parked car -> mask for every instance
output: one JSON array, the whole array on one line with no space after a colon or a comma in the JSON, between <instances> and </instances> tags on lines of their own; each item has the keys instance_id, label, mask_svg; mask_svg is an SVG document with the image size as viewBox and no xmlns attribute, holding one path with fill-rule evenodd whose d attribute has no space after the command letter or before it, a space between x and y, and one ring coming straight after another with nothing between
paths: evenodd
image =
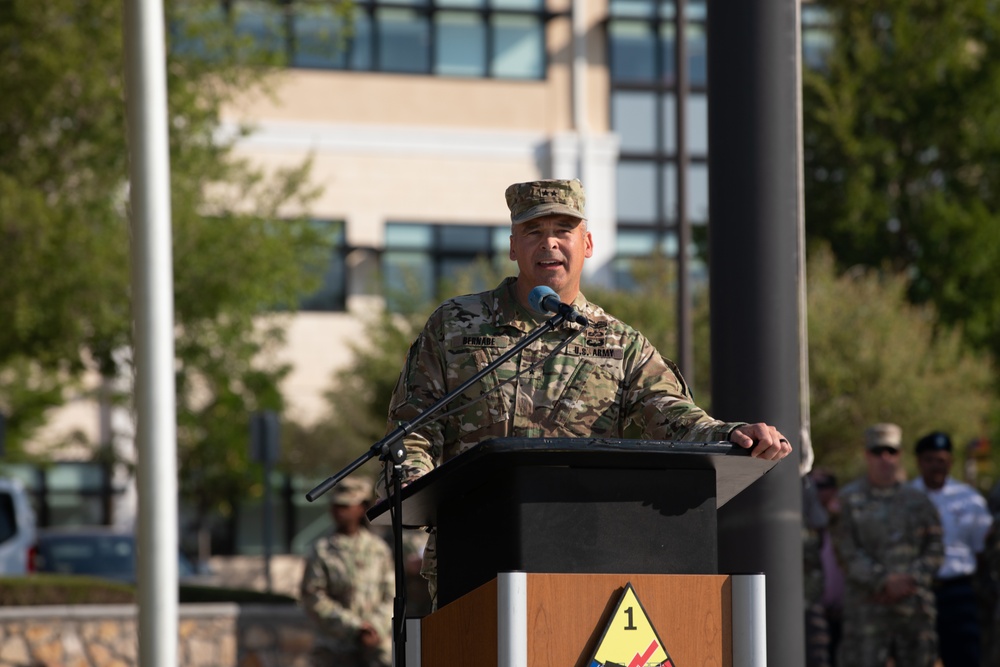
<instances>
[{"instance_id":1,"label":"parked car","mask_svg":"<svg viewBox=\"0 0 1000 667\"><path fill-rule=\"evenodd\" d=\"M137 544L133 533L108 526L63 526L59 527L38 529L36 541L31 553L29 569L35 572L43 572L86 575L133 583L137 580ZM185 583L198 583L199 575L189 560L178 551L178 579Z\"/></svg>"},{"instance_id":2,"label":"parked car","mask_svg":"<svg viewBox=\"0 0 1000 667\"><path fill-rule=\"evenodd\" d=\"M36 519L28 495L20 481L15 479L0 478L0 576L16 576L25 574L28 569L29 552L35 541Z\"/></svg>"}]
</instances>

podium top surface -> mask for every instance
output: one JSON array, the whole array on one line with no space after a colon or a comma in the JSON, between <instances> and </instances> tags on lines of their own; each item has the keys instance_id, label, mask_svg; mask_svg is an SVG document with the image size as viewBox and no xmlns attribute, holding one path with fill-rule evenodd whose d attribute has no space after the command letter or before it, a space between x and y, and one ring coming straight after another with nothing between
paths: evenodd
<instances>
[{"instance_id":1,"label":"podium top surface","mask_svg":"<svg viewBox=\"0 0 1000 667\"><path fill-rule=\"evenodd\" d=\"M716 507L722 506L772 468L777 462L749 457L749 451L727 442L690 442L623 439L568 438L492 438L484 441L441 465L402 489L402 524L407 527L436 526L436 508L445 497L470 488L484 477L518 466L556 466L590 468L625 469L716 470ZM382 500L367 512L374 525L390 524L390 501Z\"/></svg>"}]
</instances>

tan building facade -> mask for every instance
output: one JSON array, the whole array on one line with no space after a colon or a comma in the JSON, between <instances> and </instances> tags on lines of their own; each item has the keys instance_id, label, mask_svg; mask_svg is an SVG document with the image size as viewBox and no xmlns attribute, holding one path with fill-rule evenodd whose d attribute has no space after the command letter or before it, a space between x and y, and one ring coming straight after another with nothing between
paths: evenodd
<instances>
[{"instance_id":1,"label":"tan building facade","mask_svg":"<svg viewBox=\"0 0 1000 667\"><path fill-rule=\"evenodd\" d=\"M309 424L328 409L322 397L336 368L348 362L346 341L359 339L359 321L355 315L379 302L366 277L378 272L377 255L386 248L387 224L494 227L497 240L506 235L510 224L503 191L513 182L544 178L580 178L587 187L589 224L597 240L595 257L588 265L590 279L607 281L607 269L615 250L615 171L618 155L617 137L609 128L609 84L602 24L608 13L605 2L580 2L574 7L562 0L550 0L544 31L548 65L542 79L481 78L292 68L277 74L267 95L244 96L226 110L222 131L225 136L246 125L253 133L238 142L238 154L270 168L288 167L312 160L312 180L322 191L309 212L313 218L342 221L349 253L345 263L345 311L302 313L291 324L286 358L294 365L285 387L292 418Z\"/></svg>"}]
</instances>

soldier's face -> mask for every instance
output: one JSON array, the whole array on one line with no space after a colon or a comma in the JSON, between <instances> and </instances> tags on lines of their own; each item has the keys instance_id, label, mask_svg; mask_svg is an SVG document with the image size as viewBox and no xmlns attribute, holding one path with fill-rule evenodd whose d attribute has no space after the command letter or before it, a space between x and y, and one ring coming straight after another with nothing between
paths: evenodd
<instances>
[{"instance_id":1,"label":"soldier's face","mask_svg":"<svg viewBox=\"0 0 1000 667\"><path fill-rule=\"evenodd\" d=\"M562 301L571 302L579 292L581 275L585 259L593 255L593 240L584 222L577 218L563 215L554 215L540 218L513 226L510 242L510 259L517 262L519 270L518 290L525 296L536 286L546 285L558 293Z\"/></svg>"},{"instance_id":2,"label":"soldier's face","mask_svg":"<svg viewBox=\"0 0 1000 667\"><path fill-rule=\"evenodd\" d=\"M872 484L879 487L886 487L895 484L898 479L900 464L900 450L890 447L877 447L866 450L866 459L869 479Z\"/></svg>"},{"instance_id":3,"label":"soldier's face","mask_svg":"<svg viewBox=\"0 0 1000 667\"><path fill-rule=\"evenodd\" d=\"M952 454L944 450L939 451L929 451L921 452L917 458L918 467L925 484L928 489L939 489L943 487L951 468L952 462Z\"/></svg>"},{"instance_id":4,"label":"soldier's face","mask_svg":"<svg viewBox=\"0 0 1000 667\"><path fill-rule=\"evenodd\" d=\"M364 505L331 505L331 515L340 532L348 534L353 534L357 532L364 521L366 509Z\"/></svg>"}]
</instances>

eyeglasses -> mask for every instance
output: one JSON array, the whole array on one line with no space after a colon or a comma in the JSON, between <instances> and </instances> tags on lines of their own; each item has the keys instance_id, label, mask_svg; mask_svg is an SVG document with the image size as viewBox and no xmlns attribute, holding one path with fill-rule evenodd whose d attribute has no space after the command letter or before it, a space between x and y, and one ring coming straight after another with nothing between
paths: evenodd
<instances>
[{"instance_id":1,"label":"eyeglasses","mask_svg":"<svg viewBox=\"0 0 1000 667\"><path fill-rule=\"evenodd\" d=\"M873 456L880 457L888 453L891 456L896 456L900 453L899 449L887 446L878 446L867 449Z\"/></svg>"}]
</instances>

